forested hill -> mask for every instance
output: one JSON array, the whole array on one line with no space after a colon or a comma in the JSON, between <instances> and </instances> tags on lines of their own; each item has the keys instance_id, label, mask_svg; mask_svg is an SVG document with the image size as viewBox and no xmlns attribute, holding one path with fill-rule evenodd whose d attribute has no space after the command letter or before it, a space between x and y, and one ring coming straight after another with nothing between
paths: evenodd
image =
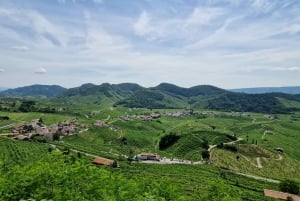
<instances>
[{"instance_id":1,"label":"forested hill","mask_svg":"<svg viewBox=\"0 0 300 201\"><path fill-rule=\"evenodd\" d=\"M155 87L154 87L138 91L130 96L117 102L116 105L121 105L129 107L161 108L192 108L194 109L199 108L220 110L227 111L261 112L262 113L287 113L294 110L299 110L300 108L294 107L286 107L285 103L292 101L300 103L300 97L297 95L292 95L280 93L262 94L253 94L237 93L218 88L214 86L206 85L201 85L189 88L183 88L171 84L163 83Z\"/></svg>"},{"instance_id":2,"label":"forested hill","mask_svg":"<svg viewBox=\"0 0 300 201\"><path fill-rule=\"evenodd\" d=\"M33 85L29 86L21 87L18 88L5 90L0 93L0 96L5 97L33 97L37 96L54 97L58 95L67 90L67 89L57 85Z\"/></svg>"},{"instance_id":3,"label":"forested hill","mask_svg":"<svg viewBox=\"0 0 300 201\"><path fill-rule=\"evenodd\" d=\"M271 113L287 113L291 111L295 111L300 110L300 95L295 95L280 93L252 94L240 93L230 91L209 85L200 85L188 88L182 87L167 83L162 83L155 87L146 88L134 83L113 84L105 83L98 85L90 84L84 84L78 87L67 89L58 86L36 85L3 91L0 95L8 97L41 96L50 97L54 101L66 101L69 103L81 104L82 103L90 103L102 105L110 105L130 107L159 109L172 108L208 109L228 111L241 111L248 112Z\"/></svg>"},{"instance_id":4,"label":"forested hill","mask_svg":"<svg viewBox=\"0 0 300 201\"><path fill-rule=\"evenodd\" d=\"M244 93L253 94L272 93L278 93L295 94L300 94L300 86L293 86L289 87L265 87L249 88L231 89L230 91L236 92L240 92Z\"/></svg>"}]
</instances>

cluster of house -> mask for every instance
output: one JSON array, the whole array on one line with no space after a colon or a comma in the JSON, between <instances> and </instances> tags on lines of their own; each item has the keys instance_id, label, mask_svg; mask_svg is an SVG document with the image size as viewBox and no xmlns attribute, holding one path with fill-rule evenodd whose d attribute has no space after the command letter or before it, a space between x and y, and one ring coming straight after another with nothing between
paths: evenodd
<instances>
[{"instance_id":1,"label":"cluster of house","mask_svg":"<svg viewBox=\"0 0 300 201\"><path fill-rule=\"evenodd\" d=\"M189 116L193 114L193 110L184 110L182 111L169 111L164 113L165 116L176 117L178 117Z\"/></svg>"},{"instance_id":2,"label":"cluster of house","mask_svg":"<svg viewBox=\"0 0 300 201\"><path fill-rule=\"evenodd\" d=\"M70 120L71 121L66 121L55 124L49 126L43 125L40 119L33 119L31 122L12 127L12 133L14 133L15 138L21 140L27 140L33 137L38 135L40 136L44 136L46 140L53 140L54 134L58 133L62 136L66 136L75 134L78 132L79 128L85 128L85 125L79 125L76 118L75 117Z\"/></svg>"},{"instance_id":3,"label":"cluster of house","mask_svg":"<svg viewBox=\"0 0 300 201\"><path fill-rule=\"evenodd\" d=\"M160 160L160 156L155 153L141 153L139 154L133 157L135 158L132 159L137 160L149 160L158 161Z\"/></svg>"},{"instance_id":4,"label":"cluster of house","mask_svg":"<svg viewBox=\"0 0 300 201\"><path fill-rule=\"evenodd\" d=\"M271 120L276 120L278 118L272 115L264 115L264 118Z\"/></svg>"},{"instance_id":5,"label":"cluster of house","mask_svg":"<svg viewBox=\"0 0 300 201\"><path fill-rule=\"evenodd\" d=\"M115 132L119 130L117 127L107 123L106 121L102 120L96 120L96 123L95 121L94 126L102 128L108 128L108 129L113 131Z\"/></svg>"},{"instance_id":6,"label":"cluster of house","mask_svg":"<svg viewBox=\"0 0 300 201\"><path fill-rule=\"evenodd\" d=\"M154 113L147 114L133 115L128 115L120 116L119 118L124 121L130 121L134 119L140 119L144 121L150 121L155 119L159 119L161 116L161 114L156 112Z\"/></svg>"}]
</instances>

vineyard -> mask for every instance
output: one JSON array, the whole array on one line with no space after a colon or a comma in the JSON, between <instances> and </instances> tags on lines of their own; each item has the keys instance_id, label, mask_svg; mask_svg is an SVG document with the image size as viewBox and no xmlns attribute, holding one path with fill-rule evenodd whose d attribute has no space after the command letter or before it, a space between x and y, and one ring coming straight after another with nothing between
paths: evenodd
<instances>
[{"instance_id":1,"label":"vineyard","mask_svg":"<svg viewBox=\"0 0 300 201\"><path fill-rule=\"evenodd\" d=\"M8 165L8 166L17 165L23 165L29 162L37 160L44 156L48 151L49 145L45 144L29 142L24 142L2 137L0 137L0 158L2 163Z\"/></svg>"}]
</instances>

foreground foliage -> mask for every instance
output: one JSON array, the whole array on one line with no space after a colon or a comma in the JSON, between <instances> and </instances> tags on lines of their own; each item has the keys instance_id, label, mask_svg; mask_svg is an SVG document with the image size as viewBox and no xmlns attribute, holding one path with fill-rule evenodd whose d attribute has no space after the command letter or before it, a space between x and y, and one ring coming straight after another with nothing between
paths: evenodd
<instances>
[{"instance_id":1,"label":"foreground foliage","mask_svg":"<svg viewBox=\"0 0 300 201\"><path fill-rule=\"evenodd\" d=\"M110 169L103 168L92 165L89 160L79 159L72 155L64 155L56 151L54 153L45 155L43 159L29 164L24 167L19 166L15 166L9 169L4 168L1 164L0 191L0 200L15 200L28 199L32 198L38 200L46 199L59 200L78 200L82 201L101 200L185 200L177 195L175 186L171 184L166 180L155 180L145 177L141 179L136 178L132 179L125 178L122 173L114 172Z\"/></svg>"}]
</instances>

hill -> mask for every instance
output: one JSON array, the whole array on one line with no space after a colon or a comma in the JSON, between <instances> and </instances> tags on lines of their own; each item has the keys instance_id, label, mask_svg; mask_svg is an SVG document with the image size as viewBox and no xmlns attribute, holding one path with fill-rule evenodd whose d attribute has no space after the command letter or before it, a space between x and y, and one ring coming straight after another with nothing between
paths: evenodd
<instances>
[{"instance_id":1,"label":"hill","mask_svg":"<svg viewBox=\"0 0 300 201\"><path fill-rule=\"evenodd\" d=\"M155 87L145 88L137 84L131 83L113 84L105 83L98 85L88 83L74 88L66 89L55 85L51 86L45 85L36 85L7 90L0 93L1 97L35 97L40 96L52 98L52 102L70 104L75 104L79 105L88 103L98 105L122 106L134 108L167 109L175 108L190 109L207 109L227 111L257 112L262 113L287 113L292 111L296 111L300 109L300 94L271 93L261 94L254 94L240 93L229 91L210 85L200 85L188 88L182 87L167 83L162 83Z\"/></svg>"},{"instance_id":2,"label":"hill","mask_svg":"<svg viewBox=\"0 0 300 201\"><path fill-rule=\"evenodd\" d=\"M39 96L50 97L54 97L60 94L65 91L66 91L66 89L60 86L56 85L30 85L32 86L18 87L20 88L10 89L6 90L0 93L0 96L5 97L24 97L35 96L33 97Z\"/></svg>"},{"instance_id":3,"label":"hill","mask_svg":"<svg viewBox=\"0 0 300 201\"><path fill-rule=\"evenodd\" d=\"M0 88L0 92L7 90L7 88L1 87Z\"/></svg>"},{"instance_id":4,"label":"hill","mask_svg":"<svg viewBox=\"0 0 300 201\"><path fill-rule=\"evenodd\" d=\"M67 90L63 93L58 96L59 99L66 99L72 102L73 101L87 103L104 104L109 103L113 103L131 95L136 92L140 90L145 89L137 84L130 83L114 84L104 83L100 85L97 85L89 83L88 84L84 84L78 87L72 88Z\"/></svg>"},{"instance_id":5,"label":"hill","mask_svg":"<svg viewBox=\"0 0 300 201\"><path fill-rule=\"evenodd\" d=\"M299 109L299 105L294 103L300 102L300 99L298 95L292 95L279 93L263 94L252 94L236 93L208 85L201 85L188 88L183 88L171 84L163 83L155 87L138 91L130 96L117 102L116 105L122 105L128 107L165 109L168 108L175 108L210 109L226 111L240 111L249 112L272 113L285 113Z\"/></svg>"},{"instance_id":6,"label":"hill","mask_svg":"<svg viewBox=\"0 0 300 201\"><path fill-rule=\"evenodd\" d=\"M230 91L236 92L240 92L244 93L253 94L272 93L277 92L281 93L292 94L300 94L300 86L293 86L289 87L263 87L251 88L247 88L231 89Z\"/></svg>"}]
</instances>

